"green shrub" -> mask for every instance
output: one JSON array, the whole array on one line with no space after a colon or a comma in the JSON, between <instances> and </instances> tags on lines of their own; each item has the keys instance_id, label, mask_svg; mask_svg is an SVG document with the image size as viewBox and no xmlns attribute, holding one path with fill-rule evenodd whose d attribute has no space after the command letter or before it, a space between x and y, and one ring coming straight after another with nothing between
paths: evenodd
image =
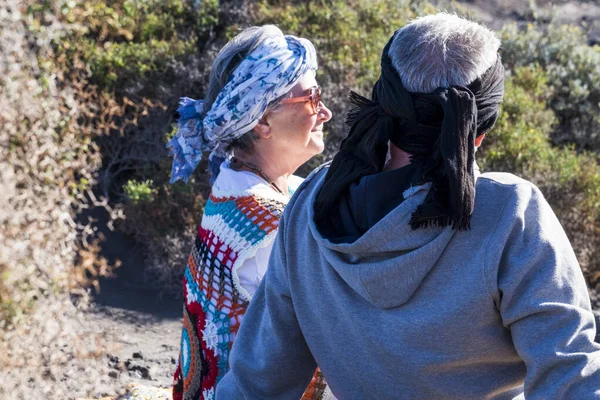
<instances>
[{"instance_id":1,"label":"green shrub","mask_svg":"<svg viewBox=\"0 0 600 400\"><path fill-rule=\"evenodd\" d=\"M83 124L91 132L92 142L102 159L102 165L94 171L96 175L85 188L80 180L74 180L68 187L75 198L92 187L97 194L110 198L115 215L122 215L126 221L115 225L130 234L143 246L148 247L149 269L162 269L171 274L170 266L184 267L190 238L204 202L205 177L172 187L169 183L170 163L163 140L165 133L173 124L174 112L180 96L200 97L205 77L204 71L215 52L206 51L224 30L217 28L223 14L218 0L193 1L189 0L75 0L67 3L50 1L32 4L28 9L31 31L37 34L52 28L46 22L49 16L63 25L58 35L48 35L51 51L38 54L38 59L48 76L57 75L62 85L82 93L87 107L84 114L65 126L69 133ZM18 147L19 141L13 140L10 145Z\"/></svg>"},{"instance_id":2,"label":"green shrub","mask_svg":"<svg viewBox=\"0 0 600 400\"><path fill-rule=\"evenodd\" d=\"M88 59L94 78L107 88L113 88L119 82L127 78L136 80L143 79L149 72L164 72L170 60L186 54L193 49L193 44L180 41L170 42L151 39L145 43L124 42L120 43L107 43L102 51L93 51Z\"/></svg>"},{"instance_id":3,"label":"green shrub","mask_svg":"<svg viewBox=\"0 0 600 400\"><path fill-rule=\"evenodd\" d=\"M143 181L139 181L132 179L127 182L123 187L123 191L125 195L134 205L143 202L149 202L153 201L157 191L153 186L153 181L150 179Z\"/></svg>"},{"instance_id":4,"label":"green shrub","mask_svg":"<svg viewBox=\"0 0 600 400\"><path fill-rule=\"evenodd\" d=\"M559 147L553 146L549 139L555 119L553 111L546 106L548 97L554 95L548 85L549 73L539 67L517 67L506 83L506 93L497 125L484 142L480 162L483 170L490 170L511 172L534 182L543 192L564 226L573 244L579 260L590 282L600 282L600 158L597 153L575 151L573 146Z\"/></svg>"},{"instance_id":5,"label":"green shrub","mask_svg":"<svg viewBox=\"0 0 600 400\"><path fill-rule=\"evenodd\" d=\"M92 73L92 81L99 84L102 89L123 91L128 87L134 87L141 82L156 80L156 75L165 74L167 68L177 61L181 61L198 50L197 41L209 32L218 20L215 7L219 1L211 0L199 11L195 10L193 4L184 0L145 0L141 1L125 0L104 1L96 0L69 3L72 7L63 8L64 20L72 25L71 33L56 40L57 58L64 54L68 60L79 60L88 65ZM34 13L40 6L32 6L29 12Z\"/></svg>"},{"instance_id":6,"label":"green shrub","mask_svg":"<svg viewBox=\"0 0 600 400\"><path fill-rule=\"evenodd\" d=\"M411 6L411 0L377 0L373 1L359 0L346 1L338 0L327 0L286 2L274 0L262 0L257 2L257 24L273 23L277 25L285 32L309 38L315 45L322 65L324 79L333 80L365 89L372 85L379 76L379 65L381 50L394 32L412 18L418 15ZM419 13L424 13L427 9L423 8Z\"/></svg>"},{"instance_id":7,"label":"green shrub","mask_svg":"<svg viewBox=\"0 0 600 400\"><path fill-rule=\"evenodd\" d=\"M538 66L547 72L550 94L546 100L549 107L556 113L558 124L551 134L556 143L575 143L578 148L600 150L600 46L587 46L584 34L579 27L567 25L550 25L544 28L532 25L520 30L516 25L508 25L501 32L503 61L508 68L515 68L521 66Z\"/></svg>"}]
</instances>

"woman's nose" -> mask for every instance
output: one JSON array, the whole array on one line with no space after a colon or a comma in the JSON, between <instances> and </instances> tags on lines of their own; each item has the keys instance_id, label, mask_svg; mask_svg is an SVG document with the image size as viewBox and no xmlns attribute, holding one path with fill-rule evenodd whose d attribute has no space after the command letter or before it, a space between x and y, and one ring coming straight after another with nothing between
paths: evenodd
<instances>
[{"instance_id":1,"label":"woman's nose","mask_svg":"<svg viewBox=\"0 0 600 400\"><path fill-rule=\"evenodd\" d=\"M332 113L330 109L328 108L321 102L320 105L318 113L319 120L325 122L329 121L332 117Z\"/></svg>"}]
</instances>

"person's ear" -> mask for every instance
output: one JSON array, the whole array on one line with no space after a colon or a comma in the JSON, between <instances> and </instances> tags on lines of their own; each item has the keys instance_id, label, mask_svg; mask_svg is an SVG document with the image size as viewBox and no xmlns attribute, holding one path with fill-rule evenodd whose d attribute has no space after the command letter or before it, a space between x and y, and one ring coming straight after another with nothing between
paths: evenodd
<instances>
[{"instance_id":1,"label":"person's ear","mask_svg":"<svg viewBox=\"0 0 600 400\"><path fill-rule=\"evenodd\" d=\"M485 136L485 134L483 134L475 138L475 143L474 141L475 147L480 147L483 140Z\"/></svg>"},{"instance_id":2,"label":"person's ear","mask_svg":"<svg viewBox=\"0 0 600 400\"><path fill-rule=\"evenodd\" d=\"M263 115L263 117L258 121L257 125L253 128L253 132L263 139L267 139L271 137L272 135L271 128L269 124L265 115Z\"/></svg>"}]
</instances>

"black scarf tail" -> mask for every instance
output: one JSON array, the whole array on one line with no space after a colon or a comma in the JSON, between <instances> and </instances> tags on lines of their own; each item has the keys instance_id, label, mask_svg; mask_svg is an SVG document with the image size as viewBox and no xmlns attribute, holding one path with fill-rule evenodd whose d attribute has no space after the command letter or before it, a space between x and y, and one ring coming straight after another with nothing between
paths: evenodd
<instances>
[{"instance_id":1,"label":"black scarf tail","mask_svg":"<svg viewBox=\"0 0 600 400\"><path fill-rule=\"evenodd\" d=\"M456 86L449 89L439 89L435 92L444 112L440 136L435 151L427 157L414 160L422 164L422 173L427 181L431 181L433 187L424 203L417 208L411 217L410 225L415 229L432 225L443 226L452 225L453 229L465 230L470 228L470 220L474 205L475 190L474 185L474 158L475 148L474 144L477 130L477 109L474 95L468 88Z\"/></svg>"}]
</instances>

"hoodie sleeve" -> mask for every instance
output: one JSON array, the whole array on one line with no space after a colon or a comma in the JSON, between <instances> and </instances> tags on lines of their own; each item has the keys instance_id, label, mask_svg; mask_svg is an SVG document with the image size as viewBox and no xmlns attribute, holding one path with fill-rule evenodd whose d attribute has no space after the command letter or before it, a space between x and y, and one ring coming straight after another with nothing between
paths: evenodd
<instances>
[{"instance_id":1,"label":"hoodie sleeve","mask_svg":"<svg viewBox=\"0 0 600 400\"><path fill-rule=\"evenodd\" d=\"M509 195L492 239L488 246L487 262L496 265L488 265L491 276L496 275L496 287L490 288L504 325L510 330L516 351L526 364L525 396L528 400L545 399L600 399L600 345L594 343L595 323L584 278L568 239L555 215L539 190L531 184L519 184L514 186L514 192Z\"/></svg>"},{"instance_id":2,"label":"hoodie sleeve","mask_svg":"<svg viewBox=\"0 0 600 400\"><path fill-rule=\"evenodd\" d=\"M285 226L286 212L280 221L279 231L273 247L267 271L246 312L230 356L230 370L217 385L217 399L282 399L299 400L306 388L316 368L316 363L305 341L297 321L290 293L285 253Z\"/></svg>"}]
</instances>

